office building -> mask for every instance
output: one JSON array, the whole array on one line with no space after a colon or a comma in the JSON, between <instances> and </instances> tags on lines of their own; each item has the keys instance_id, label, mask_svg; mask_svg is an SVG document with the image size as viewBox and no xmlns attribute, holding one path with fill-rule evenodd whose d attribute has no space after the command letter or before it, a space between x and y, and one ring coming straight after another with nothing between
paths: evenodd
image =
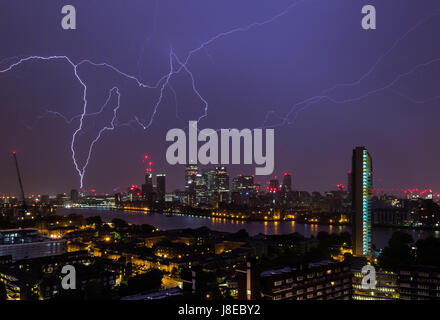
<instances>
[{"instance_id":1,"label":"office building","mask_svg":"<svg viewBox=\"0 0 440 320\"><path fill-rule=\"evenodd\" d=\"M204 169L203 172L203 174L205 182L209 196L211 196L214 191L215 193L217 188L216 185L216 178L215 180L216 174L216 170L212 169Z\"/></svg>"},{"instance_id":2,"label":"office building","mask_svg":"<svg viewBox=\"0 0 440 320\"><path fill-rule=\"evenodd\" d=\"M227 172L226 167L222 166L217 166L215 170L216 170L215 183L216 188L216 192L218 192L219 196L219 202L228 202L229 200L229 176Z\"/></svg>"},{"instance_id":3,"label":"office building","mask_svg":"<svg viewBox=\"0 0 440 320\"><path fill-rule=\"evenodd\" d=\"M288 173L284 173L282 188L284 192L288 192L292 191L292 175Z\"/></svg>"},{"instance_id":4,"label":"office building","mask_svg":"<svg viewBox=\"0 0 440 320\"><path fill-rule=\"evenodd\" d=\"M78 203L79 198L79 194L78 190L74 189L72 189L71 192L71 198L70 196L72 203Z\"/></svg>"},{"instance_id":5,"label":"office building","mask_svg":"<svg viewBox=\"0 0 440 320\"><path fill-rule=\"evenodd\" d=\"M156 177L157 188L158 198L160 202L164 202L165 201L166 189L166 174L157 174Z\"/></svg>"},{"instance_id":6,"label":"office building","mask_svg":"<svg viewBox=\"0 0 440 320\"><path fill-rule=\"evenodd\" d=\"M153 176L152 172L149 171L145 173L145 182L146 183L142 184L142 198L147 201L147 203L151 206L153 202Z\"/></svg>"},{"instance_id":7,"label":"office building","mask_svg":"<svg viewBox=\"0 0 440 320\"><path fill-rule=\"evenodd\" d=\"M198 173L198 166L196 165L190 164L186 166L185 171L185 187L186 191L190 186L194 180L195 180Z\"/></svg>"}]
</instances>

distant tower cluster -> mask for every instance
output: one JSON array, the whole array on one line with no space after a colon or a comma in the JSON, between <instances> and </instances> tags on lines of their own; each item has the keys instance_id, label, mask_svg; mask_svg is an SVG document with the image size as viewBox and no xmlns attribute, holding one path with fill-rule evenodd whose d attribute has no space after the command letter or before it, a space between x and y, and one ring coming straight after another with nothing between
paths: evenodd
<instances>
[{"instance_id":1,"label":"distant tower cluster","mask_svg":"<svg viewBox=\"0 0 440 320\"><path fill-rule=\"evenodd\" d=\"M352 222L353 250L353 254L357 256L371 256L372 252L372 239L371 228L372 212L371 201L373 189L373 177L372 158L365 147L357 147L353 150L352 163L352 170L351 174L352 180Z\"/></svg>"},{"instance_id":2,"label":"distant tower cluster","mask_svg":"<svg viewBox=\"0 0 440 320\"><path fill-rule=\"evenodd\" d=\"M156 202L163 203L165 202L166 190L166 174L156 174L156 187L153 183L153 162L149 155L147 154L143 156L142 162L144 167L145 181L142 185L142 198L151 206Z\"/></svg>"}]
</instances>

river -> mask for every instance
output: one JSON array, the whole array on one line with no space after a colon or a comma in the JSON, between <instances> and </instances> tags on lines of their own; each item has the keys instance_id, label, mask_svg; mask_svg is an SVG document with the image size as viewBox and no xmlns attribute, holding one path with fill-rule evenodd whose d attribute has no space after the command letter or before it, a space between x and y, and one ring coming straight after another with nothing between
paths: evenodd
<instances>
[{"instance_id":1,"label":"river","mask_svg":"<svg viewBox=\"0 0 440 320\"><path fill-rule=\"evenodd\" d=\"M169 230L187 228L194 228L206 227L212 230L227 232L235 232L241 229L245 229L250 235L255 235L260 233L267 234L287 234L297 232L306 237L315 236L321 231L330 233L351 232L351 227L347 226L335 226L327 225L307 224L292 222L271 222L249 221L237 221L225 219L201 217L182 215L174 215L170 216L157 213L150 213L119 211L104 209L86 209L70 208L72 209L59 208L56 213L62 215L66 215L74 213L79 214L85 217L100 216L104 222L109 222L115 218L120 218L131 224L147 224L152 225L161 230ZM393 232L399 230L407 232L416 240L432 235L437 238L440 237L440 231L432 231L401 229L385 227L373 227L372 233L373 237L373 244L378 248L384 248L387 244Z\"/></svg>"}]
</instances>

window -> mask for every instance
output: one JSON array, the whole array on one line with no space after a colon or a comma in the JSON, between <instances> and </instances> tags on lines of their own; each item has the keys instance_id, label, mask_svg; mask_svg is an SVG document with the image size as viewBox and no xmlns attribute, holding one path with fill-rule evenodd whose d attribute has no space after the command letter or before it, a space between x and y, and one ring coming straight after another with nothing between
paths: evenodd
<instances>
[{"instance_id":1,"label":"window","mask_svg":"<svg viewBox=\"0 0 440 320\"><path fill-rule=\"evenodd\" d=\"M278 281L274 282L274 286L278 286L282 285L283 281L281 280L282 281Z\"/></svg>"}]
</instances>

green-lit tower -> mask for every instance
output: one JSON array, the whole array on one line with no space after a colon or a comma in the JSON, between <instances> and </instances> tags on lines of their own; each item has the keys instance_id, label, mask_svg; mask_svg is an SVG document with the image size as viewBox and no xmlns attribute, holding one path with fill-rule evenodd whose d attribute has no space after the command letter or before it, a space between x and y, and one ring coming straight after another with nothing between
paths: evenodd
<instances>
[{"instance_id":1,"label":"green-lit tower","mask_svg":"<svg viewBox=\"0 0 440 320\"><path fill-rule=\"evenodd\" d=\"M353 254L356 256L372 256L372 232L371 228L372 218L372 212L371 201L373 190L373 177L372 158L365 147L357 147L353 150L352 163L352 226L353 248Z\"/></svg>"}]
</instances>

